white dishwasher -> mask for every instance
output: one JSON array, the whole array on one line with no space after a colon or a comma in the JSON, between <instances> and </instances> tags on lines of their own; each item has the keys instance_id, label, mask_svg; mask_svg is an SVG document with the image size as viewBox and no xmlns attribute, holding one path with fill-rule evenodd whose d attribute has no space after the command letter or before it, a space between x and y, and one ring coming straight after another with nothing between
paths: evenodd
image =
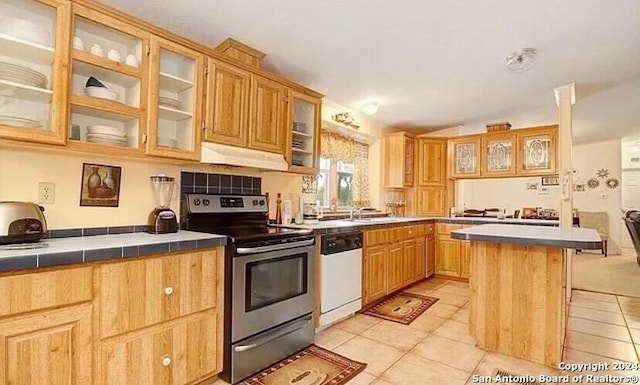
<instances>
[{"instance_id":1,"label":"white dishwasher","mask_svg":"<svg viewBox=\"0 0 640 385\"><path fill-rule=\"evenodd\" d=\"M319 326L326 326L361 309L362 301L362 232L351 232L325 235L321 237L321 314L319 320Z\"/></svg>"}]
</instances>

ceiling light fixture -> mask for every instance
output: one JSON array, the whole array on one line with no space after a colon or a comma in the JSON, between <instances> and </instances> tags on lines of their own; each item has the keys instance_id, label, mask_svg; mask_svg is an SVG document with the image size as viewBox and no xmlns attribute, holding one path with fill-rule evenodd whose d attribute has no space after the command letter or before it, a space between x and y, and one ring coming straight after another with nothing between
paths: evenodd
<instances>
[{"instance_id":1,"label":"ceiling light fixture","mask_svg":"<svg viewBox=\"0 0 640 385\"><path fill-rule=\"evenodd\" d=\"M362 112L366 115L373 115L379 111L379 105L375 102L370 102L365 104L364 104L362 108Z\"/></svg>"},{"instance_id":2,"label":"ceiling light fixture","mask_svg":"<svg viewBox=\"0 0 640 385\"><path fill-rule=\"evenodd\" d=\"M524 48L513 52L506 57L506 67L515 72L522 72L527 70L535 64L536 50L532 48Z\"/></svg>"}]
</instances>

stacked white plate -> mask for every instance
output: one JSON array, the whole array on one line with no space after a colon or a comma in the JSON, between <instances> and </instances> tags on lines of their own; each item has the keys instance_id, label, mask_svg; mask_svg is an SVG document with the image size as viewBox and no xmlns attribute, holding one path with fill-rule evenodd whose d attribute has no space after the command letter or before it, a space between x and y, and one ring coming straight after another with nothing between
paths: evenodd
<instances>
[{"instance_id":1,"label":"stacked white plate","mask_svg":"<svg viewBox=\"0 0 640 385\"><path fill-rule=\"evenodd\" d=\"M43 74L31 69L21 66L4 62L0 62L0 79L26 85L42 88L46 88L47 82L47 77Z\"/></svg>"},{"instance_id":2,"label":"stacked white plate","mask_svg":"<svg viewBox=\"0 0 640 385\"><path fill-rule=\"evenodd\" d=\"M18 127L23 128L38 128L42 126L41 123L35 120L19 117L4 115L0 115L0 125L5 125Z\"/></svg>"},{"instance_id":3,"label":"stacked white plate","mask_svg":"<svg viewBox=\"0 0 640 385\"><path fill-rule=\"evenodd\" d=\"M106 144L121 146L126 146L127 143L126 138L126 132L121 128L99 125L95 125L91 126L87 126L87 141L95 143Z\"/></svg>"},{"instance_id":4,"label":"stacked white plate","mask_svg":"<svg viewBox=\"0 0 640 385\"><path fill-rule=\"evenodd\" d=\"M182 103L178 100L174 98L160 96L159 95L158 100L159 105L170 108L180 110L182 110Z\"/></svg>"},{"instance_id":5,"label":"stacked white plate","mask_svg":"<svg viewBox=\"0 0 640 385\"><path fill-rule=\"evenodd\" d=\"M51 41L49 32L42 27L34 23L22 19L14 18L0 18L0 33L11 36L34 43L50 47Z\"/></svg>"}]
</instances>

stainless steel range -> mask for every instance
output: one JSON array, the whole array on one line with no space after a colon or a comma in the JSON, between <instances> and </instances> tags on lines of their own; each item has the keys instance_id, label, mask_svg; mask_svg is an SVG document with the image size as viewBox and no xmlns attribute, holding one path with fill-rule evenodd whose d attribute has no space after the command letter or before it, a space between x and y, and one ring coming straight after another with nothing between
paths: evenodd
<instances>
[{"instance_id":1,"label":"stainless steel range","mask_svg":"<svg viewBox=\"0 0 640 385\"><path fill-rule=\"evenodd\" d=\"M228 235L232 241L225 249L225 279L224 368L221 378L232 383L236 383L289 355L309 346L313 341L312 313L314 302L314 237L311 230L298 230L269 227L267 221L268 206L264 196L234 196L199 194L185 194L181 200L181 229Z\"/></svg>"}]
</instances>

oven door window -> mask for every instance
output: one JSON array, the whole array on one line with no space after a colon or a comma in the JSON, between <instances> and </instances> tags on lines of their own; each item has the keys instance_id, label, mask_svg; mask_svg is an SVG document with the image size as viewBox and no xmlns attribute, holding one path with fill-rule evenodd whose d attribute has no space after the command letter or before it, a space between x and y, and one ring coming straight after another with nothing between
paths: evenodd
<instances>
[{"instance_id":1,"label":"oven door window","mask_svg":"<svg viewBox=\"0 0 640 385\"><path fill-rule=\"evenodd\" d=\"M307 293L308 288L307 275L307 253L300 253L300 254L252 262L246 264L245 297L245 311L249 312L282 301Z\"/></svg>"}]
</instances>

